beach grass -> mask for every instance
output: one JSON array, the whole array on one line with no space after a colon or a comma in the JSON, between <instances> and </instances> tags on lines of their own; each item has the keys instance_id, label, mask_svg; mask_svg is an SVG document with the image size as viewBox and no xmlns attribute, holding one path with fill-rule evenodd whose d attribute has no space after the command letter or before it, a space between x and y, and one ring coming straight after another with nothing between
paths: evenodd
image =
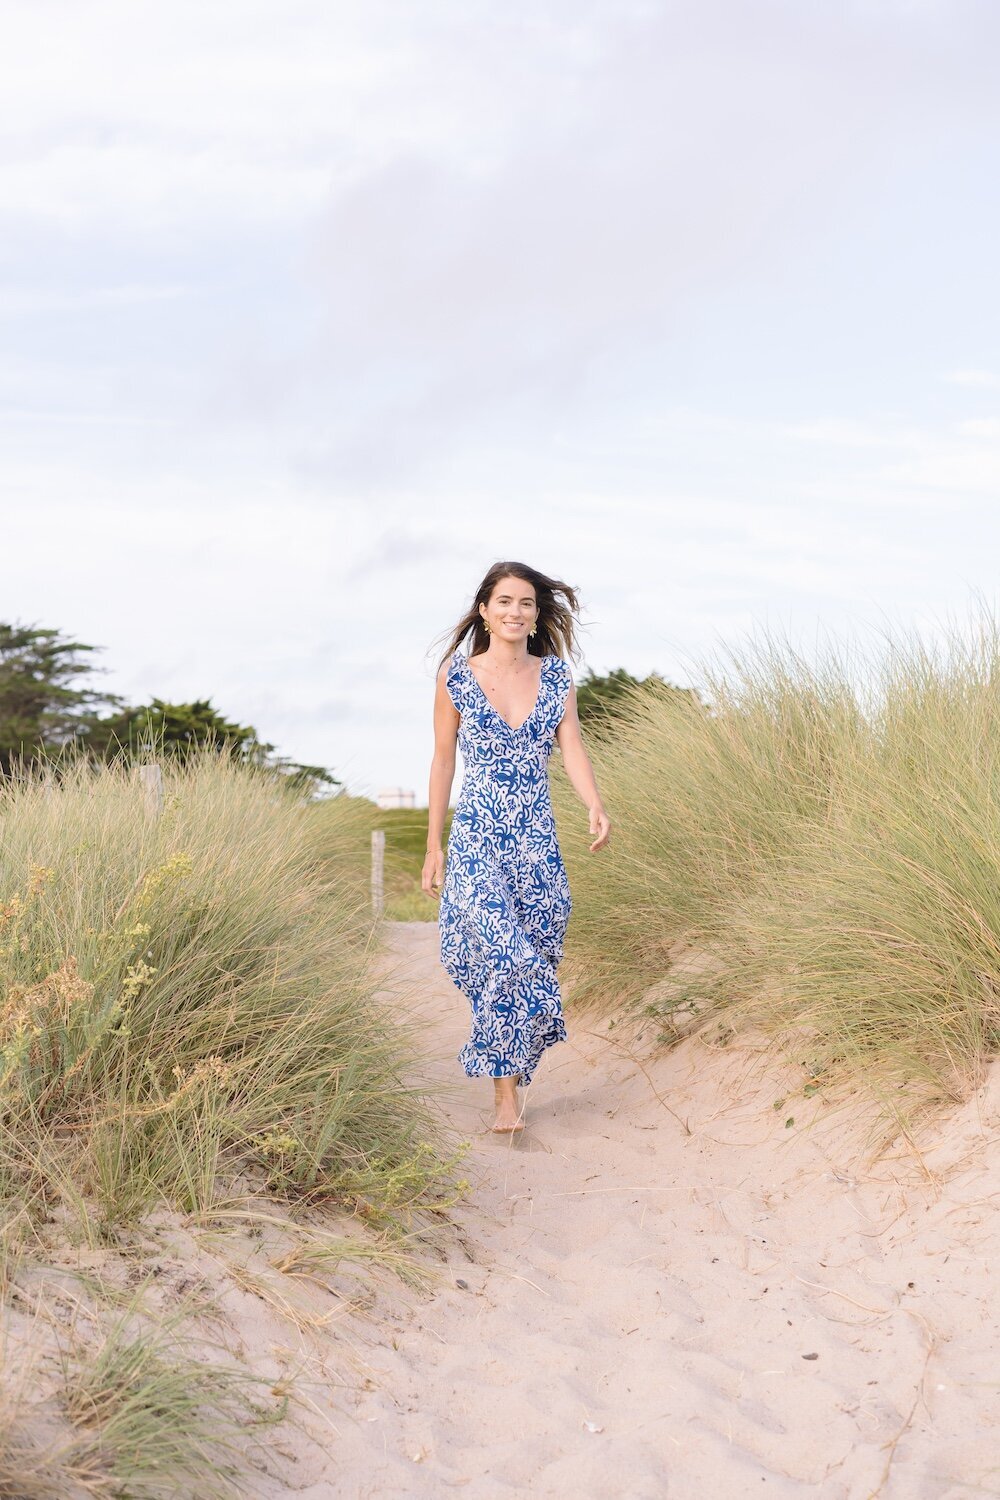
<instances>
[{"instance_id":1,"label":"beach grass","mask_svg":"<svg viewBox=\"0 0 1000 1500\"><path fill-rule=\"evenodd\" d=\"M799 1059L810 1089L841 1080L864 1084L902 1129L925 1107L964 1098L980 1081L1000 1039L1000 634L985 610L970 628L948 627L933 647L915 637L887 637L881 655L863 658L855 647L828 645L811 661L767 634L698 668L701 703L640 686L629 692L613 733L587 744L613 825L612 845L597 855L587 853L586 819L560 766L553 770L553 796L574 898L566 961L567 990L580 1009L628 1006L659 1024L665 1043L676 1037L679 1016L723 1040L741 1025L754 1025Z\"/></svg>"},{"instance_id":2,"label":"beach grass","mask_svg":"<svg viewBox=\"0 0 1000 1500\"><path fill-rule=\"evenodd\" d=\"M287 1402L274 1398L273 1381L255 1377L228 1358L194 1358L185 1349L185 1324L198 1310L190 1299L151 1318L145 1303L146 1286L140 1286L117 1308L96 1316L79 1302L59 1326L46 1378L38 1379L37 1347L17 1350L17 1358L6 1366L0 1405L0 1494L26 1500L64 1500L69 1497L161 1496L180 1493L202 1500L246 1495L246 1450L266 1437L266 1430L284 1418Z\"/></svg>"},{"instance_id":3,"label":"beach grass","mask_svg":"<svg viewBox=\"0 0 1000 1500\"><path fill-rule=\"evenodd\" d=\"M371 805L350 797L329 799L321 817L267 775L207 754L164 768L163 810L150 810L132 769L66 763L0 791L0 1285L20 1327L27 1283L55 1247L114 1252L165 1212L182 1222L250 1225L268 1203L288 1229L297 1264L333 1268L344 1258L416 1279L423 1226L431 1238L464 1186L455 1176L462 1151L445 1147L420 1081L415 1038L378 996L384 977L370 905L368 823ZM155 1317L127 1340L104 1345L103 1364L67 1379L60 1408L68 1447L51 1492L147 1493L136 1466L152 1449L141 1428L142 1412L158 1411L165 1445L176 1430L178 1451L158 1458L160 1482L194 1464L204 1476L192 1494L213 1493L201 1456L205 1434L184 1405L182 1360L164 1348ZM46 1468L35 1463L29 1400L17 1421L8 1401L0 1459L0 1493L45 1494ZM232 1404L232 1381L203 1370L190 1389L215 1410L214 1435ZM99 1429L103 1468L74 1477ZM139 1392L147 1382L150 1400L115 1402L116 1388ZM324 1211L338 1232L323 1232Z\"/></svg>"}]
</instances>

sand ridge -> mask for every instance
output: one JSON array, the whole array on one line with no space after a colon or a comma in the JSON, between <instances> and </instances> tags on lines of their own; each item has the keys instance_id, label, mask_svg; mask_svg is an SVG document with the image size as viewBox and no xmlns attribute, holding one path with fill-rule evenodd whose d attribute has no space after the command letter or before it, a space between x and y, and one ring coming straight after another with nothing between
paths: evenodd
<instances>
[{"instance_id":1,"label":"sand ridge","mask_svg":"<svg viewBox=\"0 0 1000 1500\"><path fill-rule=\"evenodd\" d=\"M454 1058L467 1033L467 1004L438 964L436 924L400 923L387 926L393 981L420 987L420 1024L448 1127L475 1143L466 1171L474 1185L440 1290L424 1300L407 1295L359 1334L366 1378L330 1397L337 1430L328 1450L329 1468L312 1483L279 1492L306 1496L403 1497L460 1493L472 1500L616 1495L643 1500L737 1500L752 1495L941 1500L1000 1492L1000 1386L996 1377L997 1315L989 1273L999 1263L996 1176L1000 1083L997 1073L925 1153L931 1172L906 1151L865 1166L856 1138L823 1117L822 1098L790 1100L776 1112L773 1064L757 1069L746 1045L713 1049L694 1037L653 1058L637 1039L570 1013L570 1040L550 1050L527 1094L527 1131L514 1140L489 1134L491 1086L462 1078Z\"/></svg>"}]
</instances>

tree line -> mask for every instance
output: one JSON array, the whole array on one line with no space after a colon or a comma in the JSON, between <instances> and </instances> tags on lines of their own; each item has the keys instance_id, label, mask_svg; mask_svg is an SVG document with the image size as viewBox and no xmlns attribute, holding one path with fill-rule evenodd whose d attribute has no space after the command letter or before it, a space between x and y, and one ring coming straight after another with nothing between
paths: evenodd
<instances>
[{"instance_id":1,"label":"tree line","mask_svg":"<svg viewBox=\"0 0 1000 1500\"><path fill-rule=\"evenodd\" d=\"M34 625L0 623L0 778L29 774L33 765L56 765L68 758L83 757L95 762L147 759L151 750L159 757L183 758L207 746L239 763L261 767L281 777L289 787L307 794L343 784L326 767L301 763L276 755L274 745L262 740L255 727L228 720L207 698L179 704L156 697L139 706L88 685L98 669L92 657L99 648L70 638L58 630Z\"/></svg>"},{"instance_id":2,"label":"tree line","mask_svg":"<svg viewBox=\"0 0 1000 1500\"><path fill-rule=\"evenodd\" d=\"M680 687L666 680L655 670L640 679L623 668L616 668L605 674L596 674L589 669L577 685L577 709L581 726L589 736L598 738L613 731L618 715L625 706L628 697L635 688L658 694L678 704L692 702L707 710L696 689Z\"/></svg>"}]
</instances>

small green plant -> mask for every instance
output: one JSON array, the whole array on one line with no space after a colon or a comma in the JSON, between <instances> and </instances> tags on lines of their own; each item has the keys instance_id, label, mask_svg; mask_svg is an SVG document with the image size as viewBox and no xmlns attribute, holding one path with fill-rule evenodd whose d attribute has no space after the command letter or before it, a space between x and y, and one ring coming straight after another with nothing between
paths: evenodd
<instances>
[{"instance_id":1,"label":"small green plant","mask_svg":"<svg viewBox=\"0 0 1000 1500\"><path fill-rule=\"evenodd\" d=\"M89 1495L101 1500L182 1493L196 1500L236 1500L245 1493L246 1454L258 1429L270 1427L287 1416L288 1398L268 1379L252 1376L231 1363L192 1357L183 1347L193 1320L212 1309L187 1296L168 1313L147 1306L148 1277L121 1301L116 1314L101 1300L85 1312L78 1302L74 1316L54 1318L56 1374L40 1384L30 1379L39 1349L12 1346L6 1324L3 1331L6 1370L19 1372L0 1388L0 1494L25 1500L52 1500L71 1495Z\"/></svg>"}]
</instances>

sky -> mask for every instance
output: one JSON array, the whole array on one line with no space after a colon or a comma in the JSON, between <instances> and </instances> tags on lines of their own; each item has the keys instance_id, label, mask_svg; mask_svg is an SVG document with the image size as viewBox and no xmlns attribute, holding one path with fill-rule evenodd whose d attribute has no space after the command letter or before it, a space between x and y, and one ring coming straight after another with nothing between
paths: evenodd
<instances>
[{"instance_id":1,"label":"sky","mask_svg":"<svg viewBox=\"0 0 1000 1500\"><path fill-rule=\"evenodd\" d=\"M990 0L505 0L171 0L0 0L0 620L39 624L101 648L99 685L134 702L206 698L296 759L326 765L357 795L401 785L427 804L435 669L446 639L495 559L519 559L578 588L583 608L577 678L618 668L697 686L699 664L767 629L798 643L852 637L876 650L885 628L932 633L980 594L995 600L1000 539L1000 110L1000 9Z\"/></svg>"}]
</instances>

